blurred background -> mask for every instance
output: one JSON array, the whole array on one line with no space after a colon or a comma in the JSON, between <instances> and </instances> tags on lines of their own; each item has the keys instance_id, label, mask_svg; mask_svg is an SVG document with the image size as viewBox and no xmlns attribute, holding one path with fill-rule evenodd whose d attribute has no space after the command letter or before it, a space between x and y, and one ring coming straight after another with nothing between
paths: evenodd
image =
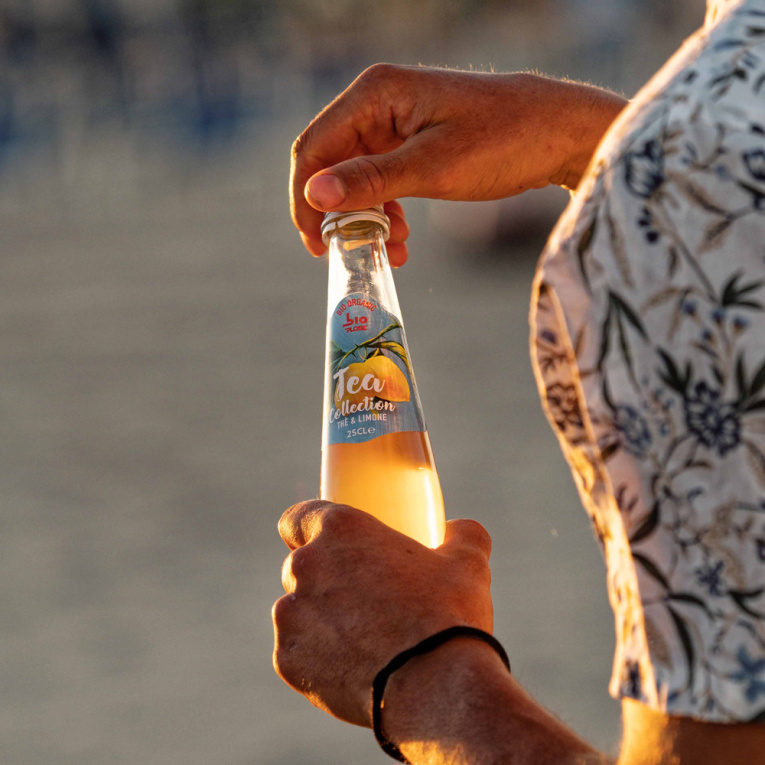
<instances>
[{"instance_id":1,"label":"blurred background","mask_svg":"<svg viewBox=\"0 0 765 765\"><path fill-rule=\"evenodd\" d=\"M0 751L6 765L334 765L388 762L368 731L344 725L319 712L281 683L272 670L270 606L280 595L281 544L275 526L283 508L318 492L327 264L306 256L289 219L286 195L290 144L316 112L368 65L378 61L498 70L531 69L593 81L632 95L704 16L701 0L0 0L0 397L3 437L0 441ZM535 261L567 194L545 189L507 202L476 204L405 202L412 229L410 263L395 276L450 517L475 516L492 532L496 633L509 650L516 675L543 703L595 744L613 752L619 739L618 705L606 694L614 640L601 557L537 398L528 360L527 305Z\"/></svg>"}]
</instances>

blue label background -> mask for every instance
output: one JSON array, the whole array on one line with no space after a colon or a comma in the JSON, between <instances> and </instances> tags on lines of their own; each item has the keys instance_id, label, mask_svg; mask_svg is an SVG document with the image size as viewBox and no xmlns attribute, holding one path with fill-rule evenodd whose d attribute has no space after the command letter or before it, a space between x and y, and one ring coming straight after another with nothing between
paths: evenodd
<instances>
[{"instance_id":1,"label":"blue label background","mask_svg":"<svg viewBox=\"0 0 765 765\"><path fill-rule=\"evenodd\" d=\"M391 402L395 407L395 411L381 412L386 415L386 421L376 420L359 423L358 417L372 412L353 413L328 424L328 444L349 443L361 443L389 433L408 431L426 432L416 385L408 367L397 355L383 350L384 355L393 361L405 376L410 390L410 400L406 402ZM373 299L360 293L354 293L339 302L332 314L330 337L345 353L362 343L373 338L393 323L401 324L399 319L384 309ZM409 351L403 328L396 328L386 333L382 339L402 344L409 358ZM337 370L332 366L327 386L328 396L326 411L330 412L335 408L334 397L336 381L331 377ZM372 312L365 306L348 306L338 315L340 307L355 299L363 300L376 306ZM343 361L342 368L364 360L364 348ZM347 321L349 314L354 326L363 326L363 318L367 320L365 328L348 333L343 326ZM359 433L359 427L369 432Z\"/></svg>"}]
</instances>

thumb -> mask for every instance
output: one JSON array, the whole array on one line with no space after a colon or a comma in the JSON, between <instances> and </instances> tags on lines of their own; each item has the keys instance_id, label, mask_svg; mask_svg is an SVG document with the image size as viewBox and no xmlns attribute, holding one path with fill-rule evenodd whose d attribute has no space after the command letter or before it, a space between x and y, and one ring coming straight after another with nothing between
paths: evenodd
<instances>
[{"instance_id":1,"label":"thumb","mask_svg":"<svg viewBox=\"0 0 765 765\"><path fill-rule=\"evenodd\" d=\"M403 197L427 195L427 180L433 177L427 171L421 154L408 145L404 145L395 150L384 154L366 155L343 161L316 174L309 179L305 187L305 198L314 208L325 211L341 211L362 209Z\"/></svg>"},{"instance_id":2,"label":"thumb","mask_svg":"<svg viewBox=\"0 0 765 765\"><path fill-rule=\"evenodd\" d=\"M482 553L488 561L490 557L492 546L491 538L487 531L479 522L469 519L459 519L447 521L444 541L440 549L446 552L476 550Z\"/></svg>"}]
</instances>

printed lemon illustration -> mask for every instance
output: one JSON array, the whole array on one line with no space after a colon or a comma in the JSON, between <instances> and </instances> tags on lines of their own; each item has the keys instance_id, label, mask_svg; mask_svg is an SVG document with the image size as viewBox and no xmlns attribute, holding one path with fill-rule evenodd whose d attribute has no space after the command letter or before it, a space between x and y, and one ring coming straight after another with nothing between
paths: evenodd
<instances>
[{"instance_id":1,"label":"printed lemon illustration","mask_svg":"<svg viewBox=\"0 0 765 765\"><path fill-rule=\"evenodd\" d=\"M374 373L378 380L384 380L385 384L382 391L376 394L379 398L394 402L405 402L410 400L410 390L405 376L392 359L383 355L378 355L364 362L366 366Z\"/></svg>"},{"instance_id":2,"label":"printed lemon illustration","mask_svg":"<svg viewBox=\"0 0 765 765\"><path fill-rule=\"evenodd\" d=\"M339 408L345 401L350 405L360 405L366 397L377 397L394 402L410 401L410 391L405 375L391 359L382 355L378 355L363 362L350 364L335 375L337 382L334 394L334 403Z\"/></svg>"}]
</instances>

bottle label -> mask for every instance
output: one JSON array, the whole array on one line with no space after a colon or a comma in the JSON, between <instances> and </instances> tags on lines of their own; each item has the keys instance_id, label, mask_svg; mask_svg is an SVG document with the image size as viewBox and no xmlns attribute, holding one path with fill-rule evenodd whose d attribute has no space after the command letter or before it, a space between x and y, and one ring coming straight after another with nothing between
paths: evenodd
<instances>
[{"instance_id":1,"label":"bottle label","mask_svg":"<svg viewBox=\"0 0 765 765\"><path fill-rule=\"evenodd\" d=\"M425 432L424 420L409 361L407 346L401 322L373 299L360 293L353 293L338 304L330 319L329 376L326 387L328 398L328 444L365 442L385 434L406 431Z\"/></svg>"}]
</instances>

